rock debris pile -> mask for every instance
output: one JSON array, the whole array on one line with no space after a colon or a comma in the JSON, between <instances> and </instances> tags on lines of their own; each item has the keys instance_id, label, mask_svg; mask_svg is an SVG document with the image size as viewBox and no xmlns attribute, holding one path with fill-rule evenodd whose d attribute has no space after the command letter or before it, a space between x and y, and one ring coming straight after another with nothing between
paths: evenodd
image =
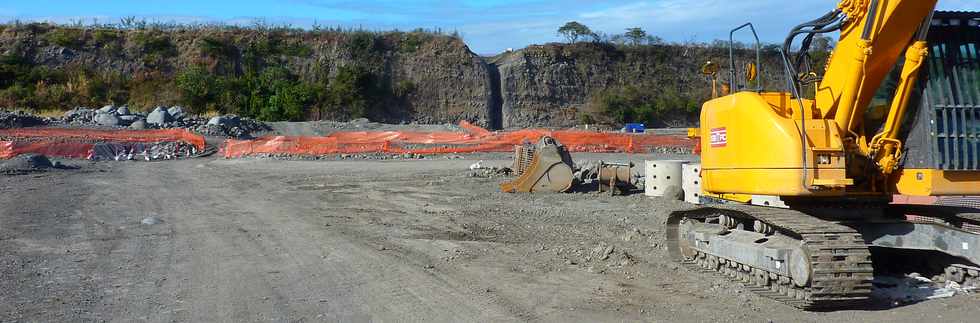
<instances>
[{"instance_id":1,"label":"rock debris pile","mask_svg":"<svg viewBox=\"0 0 980 323\"><path fill-rule=\"evenodd\" d=\"M58 162L52 162L49 158L44 155L38 154L24 154L8 160L0 161L0 175L18 175L46 171L50 169L74 169L78 167L67 166Z\"/></svg>"},{"instance_id":2,"label":"rock debris pile","mask_svg":"<svg viewBox=\"0 0 980 323\"><path fill-rule=\"evenodd\" d=\"M269 126L264 123L251 119L232 115L218 116L209 119L190 115L181 106L165 107L161 106L155 108L148 113L134 112L125 106L117 107L109 105L99 109L92 109L84 107L78 107L66 112L62 118L53 122L68 125L78 126L127 127L134 130L170 128L180 128L210 136L220 136L238 138L251 138L255 133L272 130Z\"/></svg>"},{"instance_id":3,"label":"rock debris pile","mask_svg":"<svg viewBox=\"0 0 980 323\"><path fill-rule=\"evenodd\" d=\"M0 129L13 128L17 128L39 126L47 124L49 120L36 116L21 112L9 112L0 110Z\"/></svg>"}]
</instances>

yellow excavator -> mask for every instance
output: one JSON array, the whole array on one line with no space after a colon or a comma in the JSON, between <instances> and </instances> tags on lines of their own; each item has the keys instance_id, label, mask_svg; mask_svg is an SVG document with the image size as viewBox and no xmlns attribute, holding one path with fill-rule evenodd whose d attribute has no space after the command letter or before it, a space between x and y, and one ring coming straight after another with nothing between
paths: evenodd
<instances>
[{"instance_id":1,"label":"yellow excavator","mask_svg":"<svg viewBox=\"0 0 980 323\"><path fill-rule=\"evenodd\" d=\"M968 285L980 285L980 212L972 208L932 205L907 205L895 203L895 196L980 196L980 37L980 14L934 12L937 0L843 0L831 13L793 28L779 52L786 91L765 92L757 64L736 71L734 56L730 54L729 83L720 96L703 104L700 118L702 197L709 205L693 210L672 213L667 220L667 246L672 257L681 262L733 278L761 294L804 309L850 307L870 300L873 275L918 263L938 278ZM823 71L815 71L808 52L815 37L837 32L841 35ZM873 107L882 107L881 113L872 113Z\"/></svg>"}]
</instances>

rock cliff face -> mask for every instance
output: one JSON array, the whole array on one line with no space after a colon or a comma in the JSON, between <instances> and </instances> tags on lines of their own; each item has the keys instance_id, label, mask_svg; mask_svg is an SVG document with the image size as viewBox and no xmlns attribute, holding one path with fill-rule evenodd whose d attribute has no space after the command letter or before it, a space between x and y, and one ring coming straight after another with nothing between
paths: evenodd
<instances>
[{"instance_id":1,"label":"rock cliff face","mask_svg":"<svg viewBox=\"0 0 980 323\"><path fill-rule=\"evenodd\" d=\"M361 65L371 72L377 85L391 90L388 96L402 90L398 98L380 98L386 111L404 121L413 121L434 123L467 120L486 122L491 99L488 65L458 38L421 32L405 33L313 32L293 31L262 31L247 29L210 29L130 30L59 27L41 24L0 27L0 55L19 58L30 67L45 67L49 70L64 71L69 75L47 82L69 82L78 75L119 75L127 80L125 102L110 102L118 104L128 104L144 111L158 105L190 104L183 102L173 86L176 75L192 66L205 66L212 73L220 75L241 75L253 68L284 67L301 79L313 83L329 84L343 66ZM0 81L0 91L12 83ZM88 104L96 107L109 102L93 102ZM0 74L0 78L14 78Z\"/></svg>"},{"instance_id":2,"label":"rock cliff face","mask_svg":"<svg viewBox=\"0 0 980 323\"><path fill-rule=\"evenodd\" d=\"M306 83L327 85L334 81L342 67L356 65L369 69L379 87L387 90L378 101L390 121L414 121L424 123L451 123L466 120L493 128L575 125L584 114L601 115L596 100L606 90L632 86L651 92L651 96L680 96L699 102L710 95L710 83L697 70L707 60L727 62L727 49L713 47L664 45L660 46L622 47L591 43L537 45L492 57L478 57L457 37L420 33L382 33L283 31L229 28L173 29L162 30L71 28L37 24L0 26L0 67L0 105L25 102L23 96L35 95L49 99L28 102L30 108L50 109L53 104L69 110L73 105L127 104L136 109L147 111L158 105L184 105L198 112L216 108L207 102L194 105L175 86L178 75L189 68L202 66L215 75L243 75L271 67L283 67ZM313 108L303 113L310 119L325 117ZM221 112L233 112L240 107L218 107ZM763 67L763 76L771 79L772 71ZM93 82L102 87L91 91Z\"/></svg>"},{"instance_id":3,"label":"rock cliff face","mask_svg":"<svg viewBox=\"0 0 980 323\"><path fill-rule=\"evenodd\" d=\"M720 48L669 45L622 48L599 44L551 44L540 46L533 46L493 58L491 67L498 67L501 81L501 127L525 127L538 125L559 126L570 126L579 122L579 116L585 113L601 113L596 105L597 96L610 89L631 86L647 91L653 91L652 96L683 96L700 102L709 97L711 89L709 79L699 73L701 65L708 61L727 62L727 50ZM743 62L750 57L748 52L740 51L737 59ZM763 76L774 81L773 71L763 69ZM774 67L771 56L762 65Z\"/></svg>"}]
</instances>

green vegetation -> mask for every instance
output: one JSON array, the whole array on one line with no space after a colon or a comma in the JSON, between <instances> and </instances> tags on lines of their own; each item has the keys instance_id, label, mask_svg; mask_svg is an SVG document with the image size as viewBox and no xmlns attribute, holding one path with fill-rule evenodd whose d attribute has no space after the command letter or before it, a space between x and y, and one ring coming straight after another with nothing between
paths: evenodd
<instances>
[{"instance_id":1,"label":"green vegetation","mask_svg":"<svg viewBox=\"0 0 980 323\"><path fill-rule=\"evenodd\" d=\"M565 38L569 43L574 43L581 39L595 35L590 28L580 23L575 21L571 21L562 26L557 30L558 34Z\"/></svg>"},{"instance_id":2,"label":"green vegetation","mask_svg":"<svg viewBox=\"0 0 980 323\"><path fill-rule=\"evenodd\" d=\"M69 28L57 28L45 34L45 39L50 42L57 45L69 48L78 49L82 47L85 43L84 38L84 33L81 29Z\"/></svg>"},{"instance_id":3,"label":"green vegetation","mask_svg":"<svg viewBox=\"0 0 980 323\"><path fill-rule=\"evenodd\" d=\"M94 31L93 38L94 42L98 45L106 44L108 43L117 41L120 37L119 32L114 30L99 29Z\"/></svg>"},{"instance_id":4,"label":"green vegetation","mask_svg":"<svg viewBox=\"0 0 980 323\"><path fill-rule=\"evenodd\" d=\"M0 106L11 107L26 107L40 109L62 108L66 106L87 105L93 106L99 103L121 100L125 95L117 89L125 87L127 80L114 73L97 73L83 67L78 67L54 69L44 66L33 66L25 58L15 55L0 56Z\"/></svg>"},{"instance_id":5,"label":"green vegetation","mask_svg":"<svg viewBox=\"0 0 980 323\"><path fill-rule=\"evenodd\" d=\"M210 73L204 67L191 67L176 76L176 84L183 102L187 103L196 112L208 110L224 113L235 113L264 120L275 121L289 120L294 121L302 120L308 107L313 104L317 96L317 87L300 81L286 69L279 67L269 68L258 74L247 74L240 76L221 76Z\"/></svg>"},{"instance_id":6,"label":"green vegetation","mask_svg":"<svg viewBox=\"0 0 980 323\"><path fill-rule=\"evenodd\" d=\"M627 31L624 35L630 42L631 45L636 46L640 45L640 44L647 39L648 35L644 29L637 27L627 29Z\"/></svg>"},{"instance_id":7,"label":"green vegetation","mask_svg":"<svg viewBox=\"0 0 980 323\"><path fill-rule=\"evenodd\" d=\"M678 124L684 124L696 119L700 108L700 103L704 98L692 97L679 91L666 89L656 85L636 86L629 85L609 89L600 93L593 98L593 104L607 121L615 124L636 123L644 123L649 126L655 126L659 127ZM584 121L594 121L593 116L584 113L579 120Z\"/></svg>"},{"instance_id":8,"label":"green vegetation","mask_svg":"<svg viewBox=\"0 0 980 323\"><path fill-rule=\"evenodd\" d=\"M167 35L159 31L143 31L135 34L132 38L133 42L147 54L176 54L176 48Z\"/></svg>"},{"instance_id":9,"label":"green vegetation","mask_svg":"<svg viewBox=\"0 0 980 323\"><path fill-rule=\"evenodd\" d=\"M201 39L198 45L201 53L208 56L218 59L229 59L237 55L237 48L227 40L209 36Z\"/></svg>"},{"instance_id":10,"label":"green vegetation","mask_svg":"<svg viewBox=\"0 0 980 323\"><path fill-rule=\"evenodd\" d=\"M399 48L399 52L404 53L415 53L421 46L421 45L430 40L429 34L421 31L414 31L412 32L403 34L403 38L401 39Z\"/></svg>"},{"instance_id":11,"label":"green vegetation","mask_svg":"<svg viewBox=\"0 0 980 323\"><path fill-rule=\"evenodd\" d=\"M323 118L344 119L366 117L381 120L395 116L406 99L417 90L415 84L406 80L393 82L375 69L384 58L384 51L395 50L401 53L413 53L438 34L427 31L380 33L354 30L326 29L310 32L292 28L260 24L246 29L230 26L189 26L153 24L133 18L123 18L120 25L59 27L43 24L18 25L11 27L40 35L51 44L83 50L88 46L102 55L121 56L127 62L136 62L135 70L125 75L115 70L95 70L96 66L69 64L51 68L37 64L16 50L12 54L0 56L0 107L13 107L39 110L68 109L77 106L97 107L108 103L125 104L144 109L155 105L180 104L194 113L215 112L236 114L271 121ZM340 49L349 51L354 58L354 65L343 65L328 61L317 62L302 74L287 63L294 57L311 57L314 53L307 36L339 39ZM200 56L192 56L189 62L180 61L177 40L188 41L176 29L197 32L189 39Z\"/></svg>"},{"instance_id":12,"label":"green vegetation","mask_svg":"<svg viewBox=\"0 0 980 323\"><path fill-rule=\"evenodd\" d=\"M253 27L158 24L125 17L118 25L58 26L43 24L0 25L2 29L24 38L14 39L0 59L0 106L42 110L67 109L77 106L97 107L106 104L127 104L140 110L159 105L183 105L193 113L213 112L238 114L265 120L347 119L365 117L377 120L401 120L412 111L418 86L390 67L400 55L427 55L442 64L472 66L473 60L453 52L438 51L440 46L460 41L458 34L445 34L440 31L380 32L315 27L313 31L258 23ZM610 36L594 32L587 26L571 21L558 30L572 44L533 46L526 50L533 56L555 57L558 61L571 63L574 73L595 91L584 111L574 111L582 122L614 123L643 122L652 126L695 120L700 103L707 98L709 83L696 72L704 60L727 62L727 41L664 46L663 41L638 27ZM31 34L49 44L76 49L76 57L111 56L111 63L101 62L89 66L72 62L47 66L38 64L34 42L22 41ZM764 46L762 71L768 89L782 85L775 44ZM817 38L811 56L821 65L833 43ZM744 44L736 43L737 57L752 56ZM331 55L316 55L312 46L326 49ZM604 75L612 75L609 80L594 80Z\"/></svg>"}]
</instances>

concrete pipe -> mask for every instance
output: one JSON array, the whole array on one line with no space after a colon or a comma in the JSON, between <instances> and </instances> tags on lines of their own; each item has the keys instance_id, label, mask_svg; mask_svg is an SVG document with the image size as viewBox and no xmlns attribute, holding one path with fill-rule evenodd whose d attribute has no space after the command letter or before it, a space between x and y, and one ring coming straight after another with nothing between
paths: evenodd
<instances>
[{"instance_id":1,"label":"concrete pipe","mask_svg":"<svg viewBox=\"0 0 980 323\"><path fill-rule=\"evenodd\" d=\"M656 160L654 161L646 161L645 166L645 195L653 197L664 197L674 199L683 199L683 184L682 180L683 166L688 163L687 161L673 160Z\"/></svg>"},{"instance_id":2,"label":"concrete pipe","mask_svg":"<svg viewBox=\"0 0 980 323\"><path fill-rule=\"evenodd\" d=\"M701 169L700 164L685 164L683 167L683 173L682 177L684 194L684 201L695 204L701 204L701 178L700 173Z\"/></svg>"}]
</instances>

